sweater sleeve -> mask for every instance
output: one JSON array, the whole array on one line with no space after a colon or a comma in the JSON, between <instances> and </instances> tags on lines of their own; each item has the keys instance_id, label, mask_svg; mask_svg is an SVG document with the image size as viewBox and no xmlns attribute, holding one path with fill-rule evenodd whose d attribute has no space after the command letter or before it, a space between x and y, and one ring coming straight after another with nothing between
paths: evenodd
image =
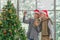
<instances>
[{"instance_id":1,"label":"sweater sleeve","mask_svg":"<svg viewBox=\"0 0 60 40\"><path fill-rule=\"evenodd\" d=\"M41 32L42 28L42 21L38 27L37 26L37 31L40 32Z\"/></svg>"},{"instance_id":2,"label":"sweater sleeve","mask_svg":"<svg viewBox=\"0 0 60 40\"><path fill-rule=\"evenodd\" d=\"M29 19L27 20L25 19L25 15L23 18L23 22L27 24L29 24L30 20Z\"/></svg>"},{"instance_id":3,"label":"sweater sleeve","mask_svg":"<svg viewBox=\"0 0 60 40\"><path fill-rule=\"evenodd\" d=\"M48 22L48 26L50 30L50 38L54 38L54 29L52 25L50 19Z\"/></svg>"}]
</instances>

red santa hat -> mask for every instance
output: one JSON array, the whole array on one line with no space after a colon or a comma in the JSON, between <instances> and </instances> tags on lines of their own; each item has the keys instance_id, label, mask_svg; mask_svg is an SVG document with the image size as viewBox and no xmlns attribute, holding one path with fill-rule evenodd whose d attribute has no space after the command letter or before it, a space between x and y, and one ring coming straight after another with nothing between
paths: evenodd
<instances>
[{"instance_id":1,"label":"red santa hat","mask_svg":"<svg viewBox=\"0 0 60 40\"><path fill-rule=\"evenodd\" d=\"M48 11L46 10L42 10L47 17L48 17Z\"/></svg>"},{"instance_id":2,"label":"red santa hat","mask_svg":"<svg viewBox=\"0 0 60 40\"><path fill-rule=\"evenodd\" d=\"M37 9L33 11L36 12L34 13L40 14L40 11Z\"/></svg>"}]
</instances>

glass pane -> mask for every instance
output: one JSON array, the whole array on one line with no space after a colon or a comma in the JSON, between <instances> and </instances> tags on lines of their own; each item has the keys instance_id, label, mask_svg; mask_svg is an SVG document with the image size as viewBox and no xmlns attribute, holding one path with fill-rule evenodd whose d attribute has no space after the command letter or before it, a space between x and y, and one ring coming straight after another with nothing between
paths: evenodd
<instances>
[{"instance_id":1,"label":"glass pane","mask_svg":"<svg viewBox=\"0 0 60 40\"><path fill-rule=\"evenodd\" d=\"M60 11L57 11L56 14L56 22L60 22Z\"/></svg>"},{"instance_id":2,"label":"glass pane","mask_svg":"<svg viewBox=\"0 0 60 40\"><path fill-rule=\"evenodd\" d=\"M5 5L7 5L7 0L1 0L1 11L3 7ZM16 9L17 7L17 0L12 0L11 1L14 5Z\"/></svg>"},{"instance_id":3,"label":"glass pane","mask_svg":"<svg viewBox=\"0 0 60 40\"><path fill-rule=\"evenodd\" d=\"M16 9L17 7L17 0L12 0L11 1L14 5Z\"/></svg>"},{"instance_id":4,"label":"glass pane","mask_svg":"<svg viewBox=\"0 0 60 40\"><path fill-rule=\"evenodd\" d=\"M1 11L3 7L5 4L6 6L7 1L8 0L1 0Z\"/></svg>"},{"instance_id":5,"label":"glass pane","mask_svg":"<svg viewBox=\"0 0 60 40\"><path fill-rule=\"evenodd\" d=\"M23 19L24 14L23 16L24 11L20 11L19 13L19 17L22 23ZM31 12L33 11L27 11L26 18L27 19L31 18Z\"/></svg>"},{"instance_id":6,"label":"glass pane","mask_svg":"<svg viewBox=\"0 0 60 40\"><path fill-rule=\"evenodd\" d=\"M21 21L23 29L24 27L26 31L26 35L27 33L29 24L24 23L23 21L23 17L24 11L19 11L19 20ZM27 21L29 18L31 18L31 13L30 15L31 11L27 11L26 17L25 17Z\"/></svg>"},{"instance_id":7,"label":"glass pane","mask_svg":"<svg viewBox=\"0 0 60 40\"><path fill-rule=\"evenodd\" d=\"M56 11L57 15L56 13L56 40L60 40L60 11Z\"/></svg>"},{"instance_id":8,"label":"glass pane","mask_svg":"<svg viewBox=\"0 0 60 40\"><path fill-rule=\"evenodd\" d=\"M56 10L60 10L60 0L56 0Z\"/></svg>"},{"instance_id":9,"label":"glass pane","mask_svg":"<svg viewBox=\"0 0 60 40\"><path fill-rule=\"evenodd\" d=\"M60 23L58 21L56 24L56 40L60 40Z\"/></svg>"},{"instance_id":10,"label":"glass pane","mask_svg":"<svg viewBox=\"0 0 60 40\"><path fill-rule=\"evenodd\" d=\"M54 10L54 0L39 0L37 1L38 7L38 9L42 10L45 9L50 10Z\"/></svg>"},{"instance_id":11,"label":"glass pane","mask_svg":"<svg viewBox=\"0 0 60 40\"><path fill-rule=\"evenodd\" d=\"M54 11L48 11L48 14L52 21L54 22Z\"/></svg>"},{"instance_id":12,"label":"glass pane","mask_svg":"<svg viewBox=\"0 0 60 40\"><path fill-rule=\"evenodd\" d=\"M19 10L32 10L36 9L36 0L20 0L19 3Z\"/></svg>"}]
</instances>

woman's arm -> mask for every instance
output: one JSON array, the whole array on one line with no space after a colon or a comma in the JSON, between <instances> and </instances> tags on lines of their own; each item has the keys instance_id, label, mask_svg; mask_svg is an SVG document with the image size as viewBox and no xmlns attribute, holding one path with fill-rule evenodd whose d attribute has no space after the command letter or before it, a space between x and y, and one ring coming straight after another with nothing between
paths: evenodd
<instances>
[{"instance_id":1,"label":"woman's arm","mask_svg":"<svg viewBox=\"0 0 60 40\"><path fill-rule=\"evenodd\" d=\"M50 30L50 38L54 38L54 29L50 20L48 22L48 26Z\"/></svg>"},{"instance_id":2,"label":"woman's arm","mask_svg":"<svg viewBox=\"0 0 60 40\"><path fill-rule=\"evenodd\" d=\"M25 19L25 15L23 18L23 22L28 24L30 20L29 19L27 20Z\"/></svg>"}]
</instances>

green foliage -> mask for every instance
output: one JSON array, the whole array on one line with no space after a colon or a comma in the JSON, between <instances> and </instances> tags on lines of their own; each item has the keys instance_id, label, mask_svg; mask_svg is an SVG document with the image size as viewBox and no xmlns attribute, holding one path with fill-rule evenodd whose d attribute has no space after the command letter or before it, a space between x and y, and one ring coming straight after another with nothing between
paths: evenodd
<instances>
[{"instance_id":1,"label":"green foliage","mask_svg":"<svg viewBox=\"0 0 60 40\"><path fill-rule=\"evenodd\" d=\"M7 3L7 5L4 5L3 9L2 7L2 14L1 12L3 19L4 20L0 21L0 40L20 40L18 39L22 40L26 40L25 31L23 28L22 30L21 23L19 20L17 15L16 14L16 10L13 4L12 2L11 4L11 0L8 0Z\"/></svg>"}]
</instances>

